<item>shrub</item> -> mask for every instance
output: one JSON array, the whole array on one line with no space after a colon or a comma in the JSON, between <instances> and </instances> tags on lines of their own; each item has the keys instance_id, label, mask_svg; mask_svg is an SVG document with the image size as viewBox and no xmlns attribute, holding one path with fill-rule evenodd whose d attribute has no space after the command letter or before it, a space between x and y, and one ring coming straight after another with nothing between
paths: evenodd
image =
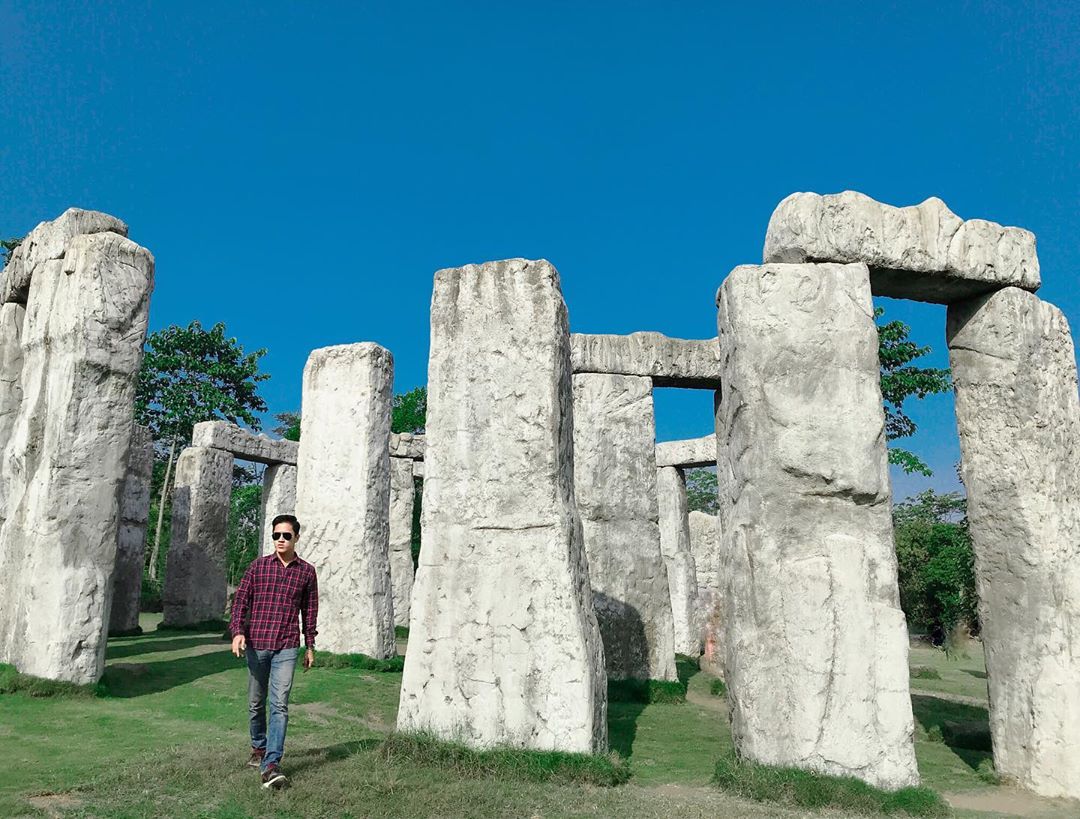
<instances>
[{"instance_id":1,"label":"shrub","mask_svg":"<svg viewBox=\"0 0 1080 819\"><path fill-rule=\"evenodd\" d=\"M666 703L684 703L686 699L686 684L678 681L628 679L626 680L609 680L607 686L609 702Z\"/></svg>"},{"instance_id":2,"label":"shrub","mask_svg":"<svg viewBox=\"0 0 1080 819\"><path fill-rule=\"evenodd\" d=\"M403 671L404 657L400 655L386 659L377 659L361 653L341 654L319 651L315 651L315 668L353 669L376 672L399 673Z\"/></svg>"},{"instance_id":3,"label":"shrub","mask_svg":"<svg viewBox=\"0 0 1080 819\"><path fill-rule=\"evenodd\" d=\"M892 792L879 789L854 778L833 776L792 768L776 767L738 760L732 754L718 760L714 782L721 788L744 798L808 809L828 808L858 813L898 813L916 816L945 816L948 812L946 804L936 792L925 787L907 788Z\"/></svg>"},{"instance_id":4,"label":"shrub","mask_svg":"<svg viewBox=\"0 0 1080 819\"><path fill-rule=\"evenodd\" d=\"M715 696L720 697L726 697L726 684L724 680L718 678L711 681L710 686L710 693Z\"/></svg>"},{"instance_id":5,"label":"shrub","mask_svg":"<svg viewBox=\"0 0 1080 819\"><path fill-rule=\"evenodd\" d=\"M473 778L494 778L562 784L586 784L609 787L625 783L632 775L628 764L616 755L595 755L503 748L476 750L461 744L443 741L427 735L395 733L388 737L379 748L380 757L389 761L403 759L412 763L449 769L457 776Z\"/></svg>"},{"instance_id":6,"label":"shrub","mask_svg":"<svg viewBox=\"0 0 1080 819\"><path fill-rule=\"evenodd\" d=\"M915 666L910 669L910 677L917 679L923 679L940 680L941 676L937 669L930 666Z\"/></svg>"}]
</instances>

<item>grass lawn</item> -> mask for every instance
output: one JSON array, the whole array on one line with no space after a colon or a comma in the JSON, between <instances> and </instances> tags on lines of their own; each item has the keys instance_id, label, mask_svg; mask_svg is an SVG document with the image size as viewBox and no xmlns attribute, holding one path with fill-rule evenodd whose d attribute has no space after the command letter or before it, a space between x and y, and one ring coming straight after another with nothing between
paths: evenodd
<instances>
[{"instance_id":1,"label":"grass lawn","mask_svg":"<svg viewBox=\"0 0 1080 819\"><path fill-rule=\"evenodd\" d=\"M346 668L319 668L295 674L285 766L294 783L286 792L266 792L259 787L256 773L244 766L248 752L246 717L246 667L230 654L219 633L154 632L159 616L143 615L144 635L110 640L105 679L107 696L46 699L14 694L0 696L0 739L5 770L0 782L0 816L189 817L306 816L503 816L738 817L799 816L807 814L739 799L709 785L718 757L732 747L724 699L710 693L710 679L699 672L690 677L686 704L611 703L609 719L611 749L631 762L631 783L617 787L545 784L473 776L387 757L378 748L394 725L400 674L367 672ZM942 724L986 720L986 708L915 695L917 755L926 785L963 796L981 808L1015 792L987 783L977 772L989 752L949 747L939 734ZM985 698L985 681L967 671L978 671L982 655L952 662L930 648L912 651L912 664L938 666L942 680L912 680L914 688ZM1060 805L1027 799L1040 816L1063 815ZM962 810L958 815L995 815Z\"/></svg>"}]
</instances>

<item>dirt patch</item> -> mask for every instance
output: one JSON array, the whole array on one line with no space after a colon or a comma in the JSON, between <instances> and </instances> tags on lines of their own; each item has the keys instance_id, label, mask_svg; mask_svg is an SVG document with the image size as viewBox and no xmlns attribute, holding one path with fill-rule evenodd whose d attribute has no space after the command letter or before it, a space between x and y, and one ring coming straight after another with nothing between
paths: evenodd
<instances>
[{"instance_id":1,"label":"dirt patch","mask_svg":"<svg viewBox=\"0 0 1080 819\"><path fill-rule=\"evenodd\" d=\"M986 698L982 698L925 689L911 688L909 693L914 696L925 696L956 703L977 706L987 708L987 702Z\"/></svg>"},{"instance_id":2,"label":"dirt patch","mask_svg":"<svg viewBox=\"0 0 1080 819\"><path fill-rule=\"evenodd\" d=\"M358 717L342 713L333 706L323 702L312 702L308 703L293 703L291 707L293 711L303 715L319 725L326 725L346 723L362 726L370 730L384 733L390 731L392 727L376 716Z\"/></svg>"},{"instance_id":3,"label":"dirt patch","mask_svg":"<svg viewBox=\"0 0 1080 819\"><path fill-rule=\"evenodd\" d=\"M1024 817L1059 817L1080 815L1080 804L1066 800L1056 800L1046 799L1025 791L1004 787L1000 787L993 790L983 790L963 792L948 792L941 794L953 808L976 811L996 813L1007 816Z\"/></svg>"},{"instance_id":4,"label":"dirt patch","mask_svg":"<svg viewBox=\"0 0 1080 819\"><path fill-rule=\"evenodd\" d=\"M69 793L44 793L26 797L28 803L35 808L44 812L50 817L62 817L64 811L76 809L82 805L82 800Z\"/></svg>"},{"instance_id":5,"label":"dirt patch","mask_svg":"<svg viewBox=\"0 0 1080 819\"><path fill-rule=\"evenodd\" d=\"M725 698L716 696L709 693L703 693L689 689L686 696L687 702L701 707L707 710L719 713L727 714L729 709Z\"/></svg>"}]
</instances>

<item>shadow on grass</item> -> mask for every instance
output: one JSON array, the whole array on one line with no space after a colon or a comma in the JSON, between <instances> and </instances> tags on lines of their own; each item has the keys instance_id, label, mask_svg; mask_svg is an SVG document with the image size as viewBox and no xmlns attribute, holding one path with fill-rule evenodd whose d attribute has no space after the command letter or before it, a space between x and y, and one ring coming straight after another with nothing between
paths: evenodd
<instances>
[{"instance_id":1,"label":"shadow on grass","mask_svg":"<svg viewBox=\"0 0 1080 819\"><path fill-rule=\"evenodd\" d=\"M105 653L107 660L158 652L182 650L204 645L215 644L220 642L215 635L197 635L177 637L175 633L167 635L158 635L158 639L148 640L138 640L115 645L111 639ZM159 639L164 636L171 639Z\"/></svg>"},{"instance_id":2,"label":"shadow on grass","mask_svg":"<svg viewBox=\"0 0 1080 819\"><path fill-rule=\"evenodd\" d=\"M608 720L609 748L627 760L631 759L634 741L636 737L636 728L639 717L646 707L645 703L633 702L609 702L608 709Z\"/></svg>"},{"instance_id":3,"label":"shadow on grass","mask_svg":"<svg viewBox=\"0 0 1080 819\"><path fill-rule=\"evenodd\" d=\"M981 670L963 669L963 672L979 679L987 679L987 674L985 671Z\"/></svg>"},{"instance_id":4,"label":"shadow on grass","mask_svg":"<svg viewBox=\"0 0 1080 819\"><path fill-rule=\"evenodd\" d=\"M928 734L940 737L942 742L969 767L977 771L984 760L992 759L988 713L988 708L953 702L924 695L913 695L911 699L915 718Z\"/></svg>"},{"instance_id":5,"label":"shadow on grass","mask_svg":"<svg viewBox=\"0 0 1080 819\"><path fill-rule=\"evenodd\" d=\"M319 768L328 763L340 761L366 751L372 751L382 743L382 738L370 738L361 740L338 743L333 745L317 748L313 748L288 754L288 768L290 773L310 772Z\"/></svg>"},{"instance_id":6,"label":"shadow on grass","mask_svg":"<svg viewBox=\"0 0 1080 819\"><path fill-rule=\"evenodd\" d=\"M198 655L147 663L119 664L107 666L101 681L102 695L107 697L128 698L157 693L187 684L197 679L229 670L246 667L243 660L235 658L227 649Z\"/></svg>"}]
</instances>

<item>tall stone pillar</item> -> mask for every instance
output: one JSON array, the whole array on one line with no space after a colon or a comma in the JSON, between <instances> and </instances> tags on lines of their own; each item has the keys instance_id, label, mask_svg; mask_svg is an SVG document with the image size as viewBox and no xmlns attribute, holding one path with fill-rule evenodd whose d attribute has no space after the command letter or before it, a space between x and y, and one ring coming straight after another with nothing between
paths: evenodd
<instances>
[{"instance_id":1,"label":"tall stone pillar","mask_svg":"<svg viewBox=\"0 0 1080 819\"><path fill-rule=\"evenodd\" d=\"M675 652L696 658L701 653L703 617L699 600L695 564L691 549L685 474L678 467L662 467L657 469L657 491L659 518L660 543L668 578L674 628Z\"/></svg>"},{"instance_id":2,"label":"tall stone pillar","mask_svg":"<svg viewBox=\"0 0 1080 819\"><path fill-rule=\"evenodd\" d=\"M54 222L42 224L31 233L3 271L3 300L26 302L22 331L21 399L15 417L7 416L8 438L0 459L0 480L6 510L0 537L0 660L13 664L23 673L78 683L93 683L102 673L117 544L118 505L132 438L136 378L141 364L153 278L152 254L121 235L123 224L103 214L71 210ZM117 231L89 232L97 225L109 225ZM10 321L19 310L6 307L4 317Z\"/></svg>"},{"instance_id":3,"label":"tall stone pillar","mask_svg":"<svg viewBox=\"0 0 1080 819\"><path fill-rule=\"evenodd\" d=\"M131 633L139 631L139 617L147 525L149 514L151 483L153 468L153 442L150 429L136 424L119 504L119 525L109 632L115 634Z\"/></svg>"},{"instance_id":4,"label":"tall stone pillar","mask_svg":"<svg viewBox=\"0 0 1080 819\"><path fill-rule=\"evenodd\" d=\"M725 652L724 643L723 608L720 592L719 574L718 521L716 516L694 510L688 514L691 552L694 560L702 632L703 650L700 667L720 677L724 677L723 660Z\"/></svg>"},{"instance_id":5,"label":"tall stone pillar","mask_svg":"<svg viewBox=\"0 0 1080 819\"><path fill-rule=\"evenodd\" d=\"M1080 408L1074 347L1067 322L1060 310L1028 292L1012 287L948 307L948 335L970 529L974 548L980 619L987 671L995 770L1044 796L1080 798L1080 466Z\"/></svg>"},{"instance_id":6,"label":"tall stone pillar","mask_svg":"<svg viewBox=\"0 0 1080 819\"><path fill-rule=\"evenodd\" d=\"M224 618L227 600L226 547L228 521L232 484L233 457L231 453L208 447L187 447L177 460L172 497L171 542L167 558L163 596L163 626L187 626Z\"/></svg>"},{"instance_id":7,"label":"tall stone pillar","mask_svg":"<svg viewBox=\"0 0 1080 819\"><path fill-rule=\"evenodd\" d=\"M301 431L297 479L297 515L303 527L298 552L317 569L320 601L318 646L333 653L360 653L377 658L393 657L396 651L389 549L390 437L393 360L389 351L371 342L321 348L312 352L304 369Z\"/></svg>"},{"instance_id":8,"label":"tall stone pillar","mask_svg":"<svg viewBox=\"0 0 1080 819\"><path fill-rule=\"evenodd\" d=\"M21 406L22 398L21 376L23 357L21 342L23 324L25 317L25 308L21 304L11 302L0 305L0 454L9 439ZM0 526L6 516L6 501L8 490L4 469L0 468ZM0 579L0 589L4 581Z\"/></svg>"},{"instance_id":9,"label":"tall stone pillar","mask_svg":"<svg viewBox=\"0 0 1080 819\"><path fill-rule=\"evenodd\" d=\"M918 783L908 679L906 622L899 605L883 408L868 268L861 264L771 264L735 268L718 290L718 321L724 388L716 417L721 557L726 636L725 667L735 744L741 756L764 763L856 777L880 787L893 789Z\"/></svg>"},{"instance_id":10,"label":"tall stone pillar","mask_svg":"<svg viewBox=\"0 0 1080 819\"><path fill-rule=\"evenodd\" d=\"M409 627L411 594L414 578L414 568L412 552L412 531L415 490L413 476L413 460L391 457L390 462L389 534L389 551L395 626Z\"/></svg>"},{"instance_id":11,"label":"tall stone pillar","mask_svg":"<svg viewBox=\"0 0 1080 819\"><path fill-rule=\"evenodd\" d=\"M576 498L582 521L596 615L603 640L608 679L676 680L675 641L668 577L660 546L655 457L655 426L651 379L635 376L582 373L574 375L574 457Z\"/></svg>"},{"instance_id":12,"label":"tall stone pillar","mask_svg":"<svg viewBox=\"0 0 1080 819\"><path fill-rule=\"evenodd\" d=\"M271 536L273 519L280 514L296 514L297 492L297 467L291 464L280 463L268 465L264 472L261 499L261 536L260 555L266 555L274 552L274 544Z\"/></svg>"},{"instance_id":13,"label":"tall stone pillar","mask_svg":"<svg viewBox=\"0 0 1080 819\"><path fill-rule=\"evenodd\" d=\"M605 751L607 706L602 645L592 608L587 565L574 499L572 394L568 320L557 271L547 262L515 259L439 271L435 277L431 319L422 550L412 596L410 647L406 656L398 718L399 730L428 732L477 747L500 745L584 753Z\"/></svg>"}]
</instances>

